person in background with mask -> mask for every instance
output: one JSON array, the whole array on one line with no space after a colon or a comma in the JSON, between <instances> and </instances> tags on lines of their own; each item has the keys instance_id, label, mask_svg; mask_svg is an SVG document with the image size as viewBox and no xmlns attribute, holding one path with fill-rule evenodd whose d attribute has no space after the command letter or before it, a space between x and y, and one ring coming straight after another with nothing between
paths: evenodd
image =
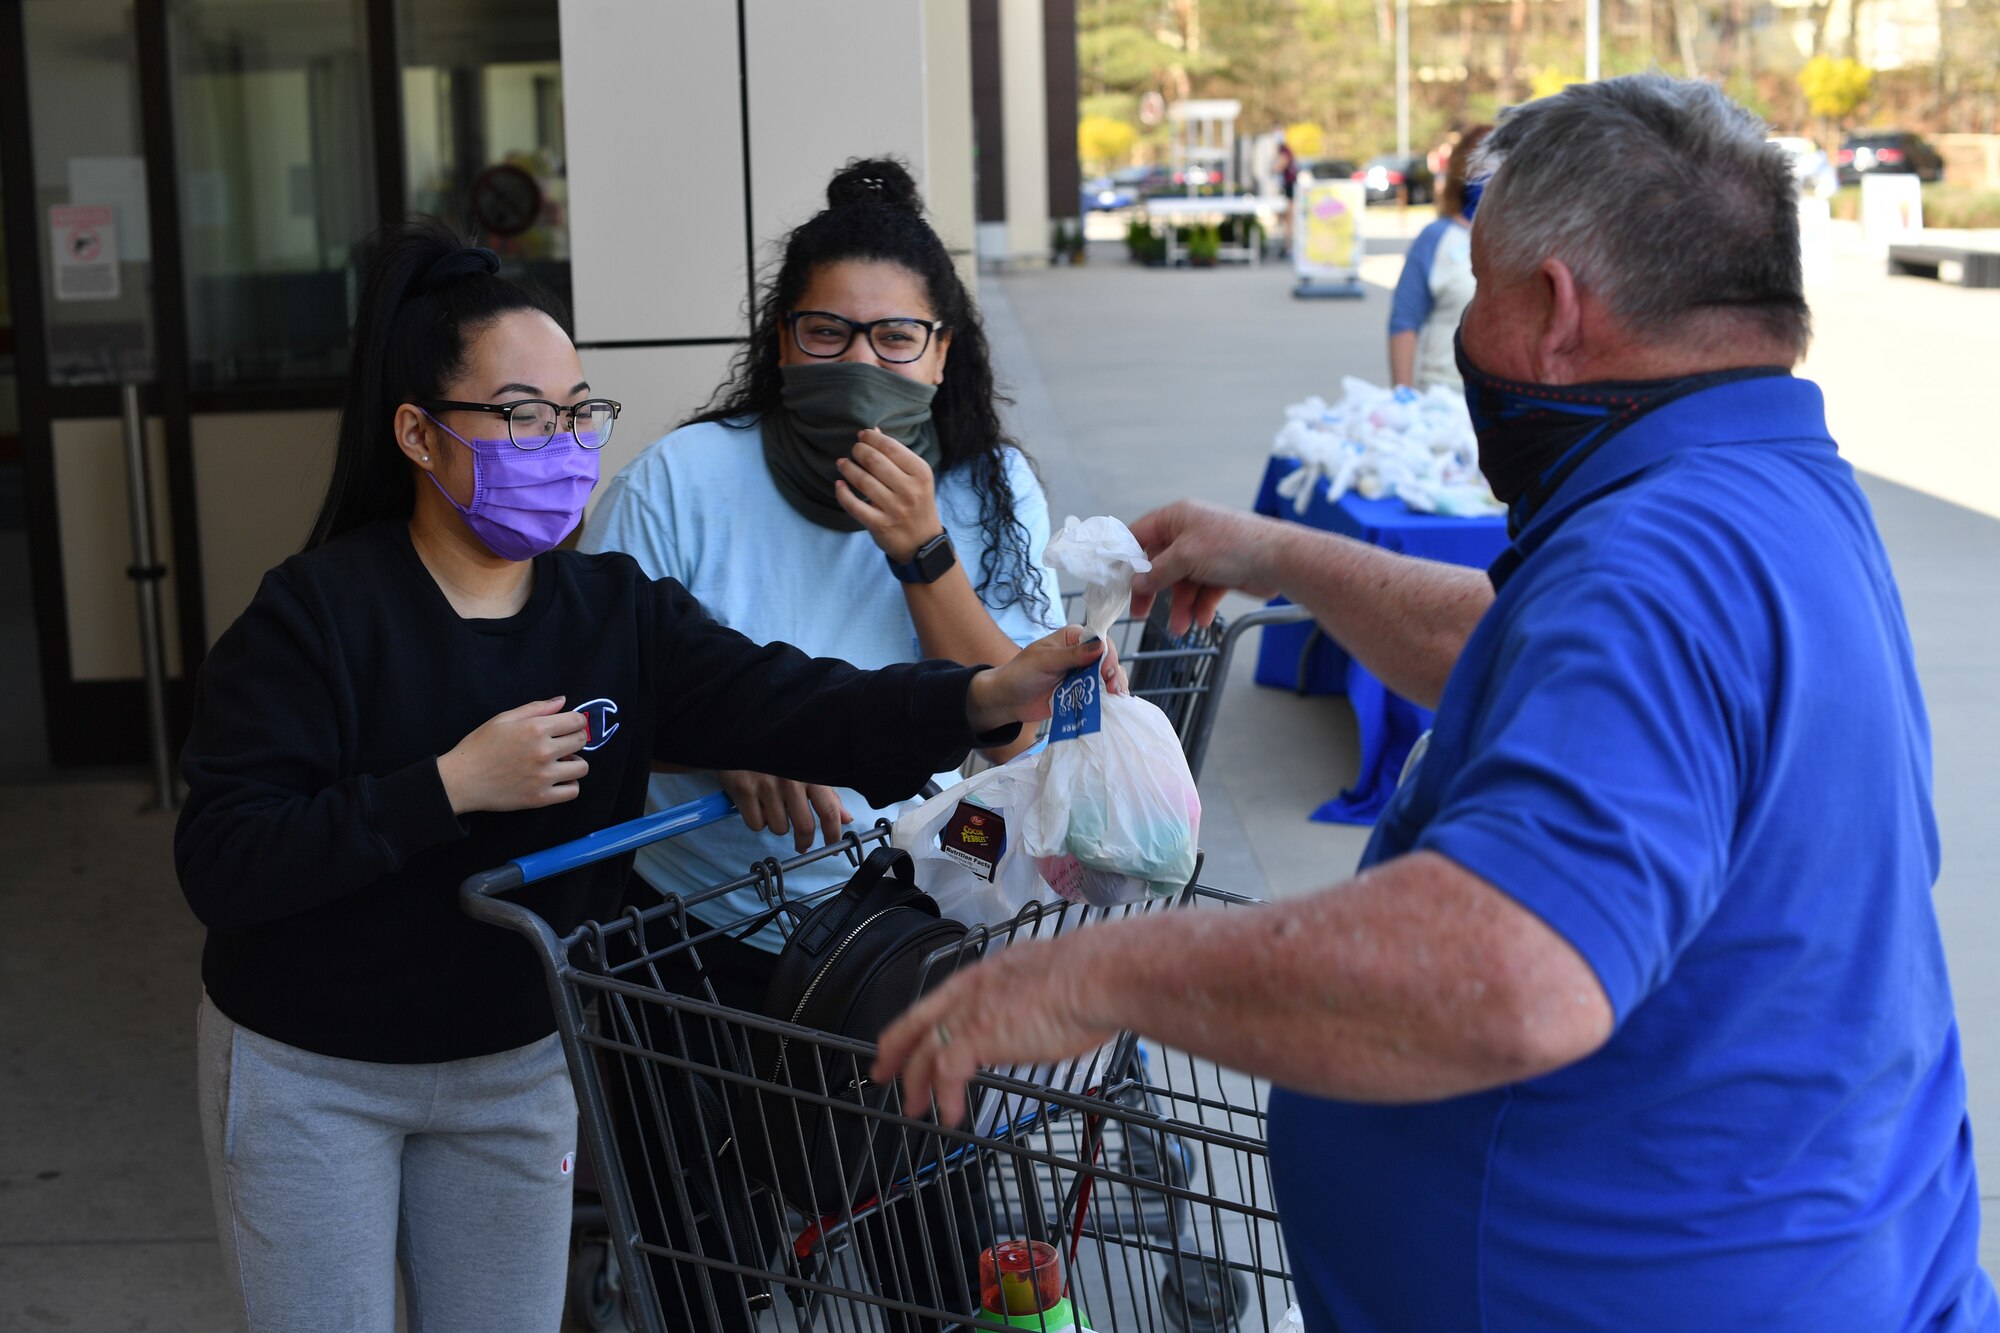
<instances>
[{"instance_id":1,"label":"person in background with mask","mask_svg":"<svg viewBox=\"0 0 2000 1333\"><path fill-rule=\"evenodd\" d=\"M779 264L760 294L752 337L709 409L651 445L607 485L583 530L582 550L628 552L649 574L681 581L719 621L755 639L777 639L869 667L924 658L998 663L1063 623L1056 578L1039 560L1051 532L1048 505L1031 465L1002 427L990 356L978 313L904 166L895 160L853 160L830 179L826 207L783 239ZM800 783L748 767L715 766L654 775L648 805L660 809L724 790L743 817L643 849L634 868L650 895L691 892L741 876L753 863L806 851L818 832L831 842L850 821L863 827L902 808L853 789ZM739 941L721 937L702 946L702 963L723 1004L757 1011L784 935L774 923ZM765 907L753 889L693 909L704 924L729 929ZM788 895L810 894L845 880L847 864L830 859L786 876ZM1004 761L1034 742L1027 735L982 751L989 761ZM899 1211L913 1246L924 1225L922 1207ZM923 1292L921 1302L977 1306L976 1286L969 1297ZM912 1275L932 1267L916 1249ZM935 780L948 787L959 775L942 770Z\"/></svg>"},{"instance_id":2,"label":"person in background with mask","mask_svg":"<svg viewBox=\"0 0 2000 1333\"><path fill-rule=\"evenodd\" d=\"M1389 351L1392 386L1410 386L1421 392L1437 384L1456 392L1462 387L1452 348L1461 317L1475 290L1470 254L1471 226L1481 187L1478 181L1468 179L1468 165L1492 126L1479 125L1465 131L1452 148L1437 199L1438 218L1426 226L1412 242L1392 300L1389 324Z\"/></svg>"},{"instance_id":3,"label":"person in background with mask","mask_svg":"<svg viewBox=\"0 0 2000 1333\"><path fill-rule=\"evenodd\" d=\"M498 259L429 218L388 231L365 280L331 486L304 551L268 573L248 609L220 638L201 669L183 767L189 790L174 842L182 890L207 931L198 1027L200 1110L222 1246L245 1326L270 1331L390 1329L400 1262L409 1326L426 1330L556 1329L563 1298L577 1113L540 968L520 939L461 915L455 890L467 875L639 815L653 762L754 768L808 783L848 783L885 805L979 746L1011 745L1067 669L1102 655L1053 635L991 670L932 661L869 671L750 639L713 621L680 583L649 578L629 557L553 550L577 524L620 408L589 385L556 305L498 275ZM558 878L526 895L558 932L617 913L627 884L615 861Z\"/></svg>"},{"instance_id":4,"label":"person in background with mask","mask_svg":"<svg viewBox=\"0 0 2000 1333\"><path fill-rule=\"evenodd\" d=\"M1486 143L1493 170L1471 238L1480 287L1463 320L1459 356L1484 472L1508 510L1512 544L1486 574L1409 558L1300 526L1183 502L1133 525L1154 561L1136 594L1171 593L1174 622L1207 618L1228 588L1287 594L1393 690L1436 709L1436 722L1349 881L1246 913L1167 912L1013 946L947 982L883 1034L876 1079L904 1070L906 1103L959 1115L973 1070L1068 1058L1122 1028L1273 1081L1267 1130L1277 1204L1308 1333L1428 1329L2000 1330L1993 1285L1979 1266L1980 1201L1959 1036L1931 890L1940 867L1928 727L1903 611L1866 499L1828 434L1820 390L1792 373L1810 334L1791 170L1755 120L1710 84L1646 74L1579 85L1509 112Z\"/></svg>"}]
</instances>

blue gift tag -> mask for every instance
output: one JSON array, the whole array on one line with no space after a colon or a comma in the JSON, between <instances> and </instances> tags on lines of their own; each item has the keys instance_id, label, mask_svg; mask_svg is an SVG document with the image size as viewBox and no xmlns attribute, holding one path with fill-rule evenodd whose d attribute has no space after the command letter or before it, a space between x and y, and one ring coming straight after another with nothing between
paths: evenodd
<instances>
[{"instance_id":1,"label":"blue gift tag","mask_svg":"<svg viewBox=\"0 0 2000 1333\"><path fill-rule=\"evenodd\" d=\"M1102 700L1102 684L1099 665L1093 664L1073 669L1063 677L1054 693L1049 738L1051 742L1070 740L1101 730Z\"/></svg>"}]
</instances>

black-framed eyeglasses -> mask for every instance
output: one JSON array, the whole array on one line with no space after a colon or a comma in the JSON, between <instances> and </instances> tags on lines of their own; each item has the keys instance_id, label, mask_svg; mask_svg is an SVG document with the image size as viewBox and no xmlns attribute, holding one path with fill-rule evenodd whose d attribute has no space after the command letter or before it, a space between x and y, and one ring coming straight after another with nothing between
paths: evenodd
<instances>
[{"instance_id":1,"label":"black-framed eyeglasses","mask_svg":"<svg viewBox=\"0 0 2000 1333\"><path fill-rule=\"evenodd\" d=\"M919 360L925 354L935 333L947 327L944 322L905 317L891 317L862 323L828 312L807 310L794 312L787 316L795 344L804 355L828 360L846 352L856 334L865 334L878 359L888 363L905 364Z\"/></svg>"},{"instance_id":2,"label":"black-framed eyeglasses","mask_svg":"<svg viewBox=\"0 0 2000 1333\"><path fill-rule=\"evenodd\" d=\"M485 404L437 399L424 405L429 409L479 412L500 416L506 423L510 442L517 448L530 451L540 449L559 433L573 432L579 446L589 450L601 449L608 441L622 406L617 400L591 399L567 406L540 399L524 399L502 404Z\"/></svg>"}]
</instances>

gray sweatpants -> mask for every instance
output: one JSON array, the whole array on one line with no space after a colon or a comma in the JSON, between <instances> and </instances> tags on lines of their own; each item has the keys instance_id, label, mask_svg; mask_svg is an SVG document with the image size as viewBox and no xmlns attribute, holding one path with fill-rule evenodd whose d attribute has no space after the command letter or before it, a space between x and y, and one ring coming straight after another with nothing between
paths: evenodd
<instances>
[{"instance_id":1,"label":"gray sweatpants","mask_svg":"<svg viewBox=\"0 0 2000 1333\"><path fill-rule=\"evenodd\" d=\"M575 1101L557 1036L492 1056L425 1065L378 1064L314 1055L235 1025L204 996L198 1011L198 1096L221 1243L230 1281L240 1295L244 1325L254 1333L387 1333L395 1327L395 1273L401 1265L410 1333L554 1333L562 1319L577 1121Z\"/></svg>"}]
</instances>

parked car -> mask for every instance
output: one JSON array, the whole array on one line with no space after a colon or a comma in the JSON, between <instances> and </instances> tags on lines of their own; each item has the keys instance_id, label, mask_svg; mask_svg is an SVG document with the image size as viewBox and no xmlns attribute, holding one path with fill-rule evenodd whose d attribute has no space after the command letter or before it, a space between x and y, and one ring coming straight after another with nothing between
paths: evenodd
<instances>
[{"instance_id":1,"label":"parked car","mask_svg":"<svg viewBox=\"0 0 2000 1333\"><path fill-rule=\"evenodd\" d=\"M1163 166L1136 166L1122 169L1108 176L1095 178L1084 185L1082 202L1084 211L1107 211L1131 207L1145 198L1169 192L1173 189L1172 173Z\"/></svg>"},{"instance_id":2,"label":"parked car","mask_svg":"<svg viewBox=\"0 0 2000 1333\"><path fill-rule=\"evenodd\" d=\"M1301 176L1308 173L1317 181L1352 179L1358 171L1358 167L1352 160L1341 158L1323 158L1300 161L1299 168Z\"/></svg>"},{"instance_id":3,"label":"parked car","mask_svg":"<svg viewBox=\"0 0 2000 1333\"><path fill-rule=\"evenodd\" d=\"M1843 184L1855 184L1867 173L1915 174L1923 181L1942 180L1943 160L1938 151L1919 135L1905 131L1884 130L1864 132L1849 136L1835 155L1839 181Z\"/></svg>"},{"instance_id":4,"label":"parked car","mask_svg":"<svg viewBox=\"0 0 2000 1333\"><path fill-rule=\"evenodd\" d=\"M1171 172L1171 192L1184 191L1190 187L1198 191L1211 187L1219 188L1223 182L1223 173L1219 168L1195 164Z\"/></svg>"},{"instance_id":5,"label":"parked car","mask_svg":"<svg viewBox=\"0 0 2000 1333\"><path fill-rule=\"evenodd\" d=\"M1772 136L1770 142L1785 154L1791 168L1795 184L1801 194L1825 197L1833 194L1837 184L1836 174L1828 154L1810 139L1800 136Z\"/></svg>"},{"instance_id":6,"label":"parked car","mask_svg":"<svg viewBox=\"0 0 2000 1333\"><path fill-rule=\"evenodd\" d=\"M1371 159L1364 167L1352 173L1350 178L1363 181L1368 202L1372 204L1394 202L1402 190L1407 189L1408 202L1412 204L1430 203L1435 199L1435 175L1422 157L1417 155L1384 154Z\"/></svg>"}]
</instances>

